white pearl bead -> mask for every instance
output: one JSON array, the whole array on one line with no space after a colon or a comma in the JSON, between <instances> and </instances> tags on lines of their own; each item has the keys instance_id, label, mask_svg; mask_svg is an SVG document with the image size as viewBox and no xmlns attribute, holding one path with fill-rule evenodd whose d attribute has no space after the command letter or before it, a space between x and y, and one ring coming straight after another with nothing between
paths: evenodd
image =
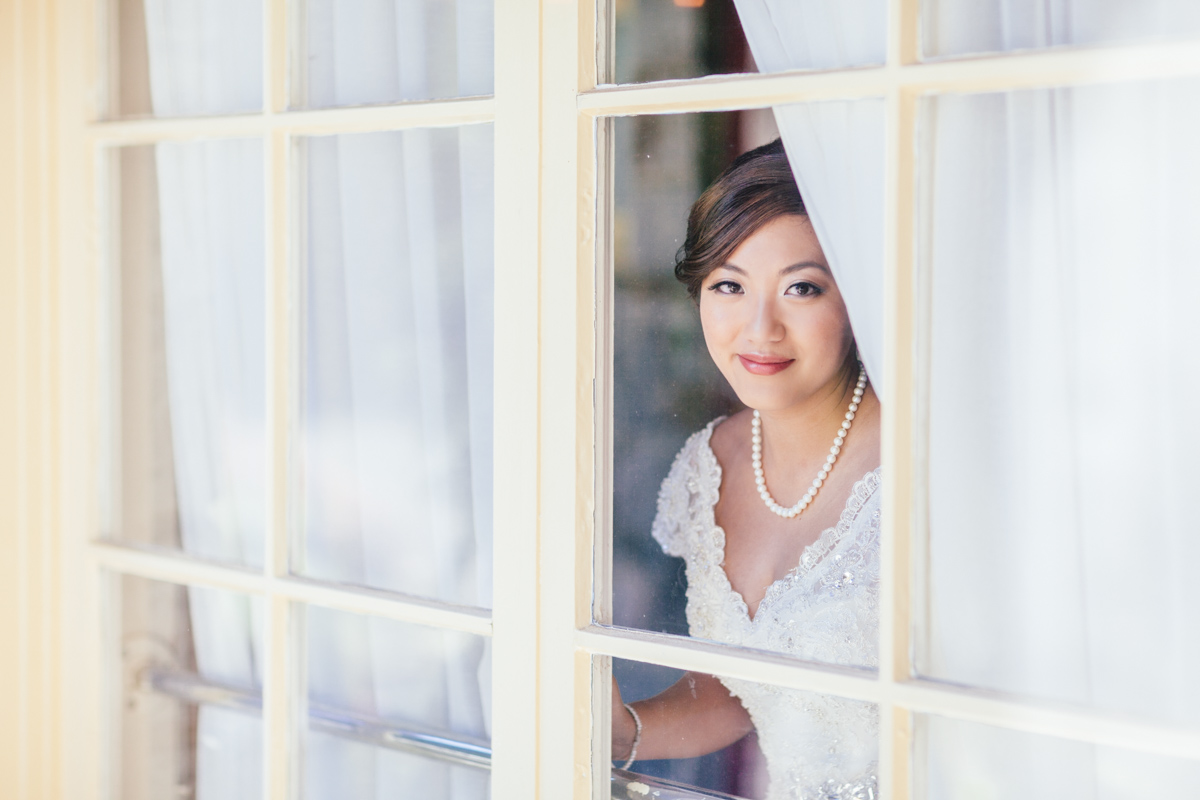
<instances>
[{"instance_id":1,"label":"white pearl bead","mask_svg":"<svg viewBox=\"0 0 1200 800\"><path fill-rule=\"evenodd\" d=\"M853 398L839 428L824 464L819 471L811 486L793 507L786 508L778 504L770 494L765 485L765 472L762 465L761 450L762 441L761 430L761 415L757 409L753 411L751 428L752 434L752 464L760 496L769 510L779 516L790 519L795 517L809 506L829 475L844 442L865 391L867 380L865 369L860 363L860 371L853 394Z\"/></svg>"}]
</instances>

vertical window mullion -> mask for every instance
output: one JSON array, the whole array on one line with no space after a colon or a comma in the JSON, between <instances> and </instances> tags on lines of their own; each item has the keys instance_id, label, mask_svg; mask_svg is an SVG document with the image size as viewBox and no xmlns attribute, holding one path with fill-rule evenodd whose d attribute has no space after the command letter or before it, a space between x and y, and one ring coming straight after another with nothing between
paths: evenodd
<instances>
[{"instance_id":1,"label":"vertical window mullion","mask_svg":"<svg viewBox=\"0 0 1200 800\"><path fill-rule=\"evenodd\" d=\"M264 565L269 588L274 584L270 579L288 576L290 556L288 461L291 399L298 382L291 365L293 328L289 255L289 137L285 131L269 129L265 136L265 240L266 330L265 343L267 446L266 521ZM303 771L303 738L306 714L304 670L303 607L269 590L266 599L266 663L263 672L264 800L289 800L301 796ZM264 113L268 119L285 111L289 44L288 29L288 0L263 0L263 89Z\"/></svg>"},{"instance_id":2,"label":"vertical window mullion","mask_svg":"<svg viewBox=\"0 0 1200 800\"><path fill-rule=\"evenodd\" d=\"M887 97L884 209L884 351L885 395L882 406L881 454L885 472L881 555L879 679L886 689L910 677L911 585L910 581L912 412L910 407L913 370L911 338L914 306L912 288L915 113L916 94L900 87L900 72L919 59L919 6L917 0L888 0L887 68L894 74ZM908 800L912 791L911 711L892 702L887 690L880 706L879 789L894 800Z\"/></svg>"},{"instance_id":3,"label":"vertical window mullion","mask_svg":"<svg viewBox=\"0 0 1200 800\"><path fill-rule=\"evenodd\" d=\"M539 678L538 550L539 402L538 381L539 327L538 323L541 118L541 8L535 3L497 4L495 22L495 158L494 431L494 553L492 737L492 797L554 796L539 785Z\"/></svg>"},{"instance_id":4,"label":"vertical window mullion","mask_svg":"<svg viewBox=\"0 0 1200 800\"><path fill-rule=\"evenodd\" d=\"M885 192L884 329L885 335L883 419L881 451L884 468L883 529L881 544L880 629L879 680L888 687L911 677L910 651L911 607L910 551L912 531L913 459L913 386L914 382L913 335L914 326L913 253L916 93L896 87L888 93ZM911 712L890 702L891 692L885 692L880 708L880 787L889 797L906 800L911 792Z\"/></svg>"}]
</instances>

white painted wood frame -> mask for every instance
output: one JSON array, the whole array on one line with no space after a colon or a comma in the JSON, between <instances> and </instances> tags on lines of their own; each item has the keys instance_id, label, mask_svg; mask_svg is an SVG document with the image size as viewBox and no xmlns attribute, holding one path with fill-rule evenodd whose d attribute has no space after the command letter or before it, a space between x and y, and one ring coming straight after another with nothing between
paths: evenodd
<instances>
[{"instance_id":1,"label":"white painted wood frame","mask_svg":"<svg viewBox=\"0 0 1200 800\"><path fill-rule=\"evenodd\" d=\"M0 634L17 644L0 656L0 796L97 800L107 797L105 634L101 577L117 573L261 596L268 611L263 798L292 800L301 796L305 710L303 608L313 604L494 637L493 796L507 800L607 797L609 659L620 657L870 700L881 705L881 784L888 798L912 796L912 714L924 713L1200 760L1200 732L1137 722L1104 713L941 685L911 677L910 632L922 576L913 567L925 534L920 520L922 390L915 335L921 305L915 265L917 104L928 93L989 91L1200 74L1200 41L1067 49L920 63L917 0L890 0L889 57L881 68L714 77L630 86L598 86L612 53L605 0L511 0L496 3L495 96L349 109L288 110L288 50L295 19L289 0L264 0L264 108L262 113L192 119L105 120L108 7L99 0L5 0L0 3L0 274L0 367L13 378L0 395ZM619 115L729 110L808 100L873 96L887 98L886 331L883 459L885 468L881 668L876 677L686 639L610 628L608 487L611 380L609 262L611 176L607 119ZM290 574L288 457L295 435L295 136L494 122L496 147L495 598L492 614L395 594L322 583ZM103 165L110 148L168 140L260 136L265 153L268 416L268 519L264 570L247 570L99 541L110 483L101 456L117 436L105 404L114 387L106 281L110 204Z\"/></svg>"}]
</instances>

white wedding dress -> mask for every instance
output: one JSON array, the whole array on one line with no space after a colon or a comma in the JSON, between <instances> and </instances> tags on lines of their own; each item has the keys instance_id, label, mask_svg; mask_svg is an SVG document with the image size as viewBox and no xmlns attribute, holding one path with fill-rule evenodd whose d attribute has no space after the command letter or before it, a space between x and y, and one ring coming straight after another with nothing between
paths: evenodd
<instances>
[{"instance_id":1,"label":"white wedding dress","mask_svg":"<svg viewBox=\"0 0 1200 800\"><path fill-rule=\"evenodd\" d=\"M721 417L690 437L677 456L660 490L653 534L667 553L685 559L687 579L687 617L691 635L737 646L777 651L808 661L877 668L880 495L880 469L873 470L855 484L837 525L824 531L804 552L799 565L768 588L752 620L744 600L732 587L723 568L725 535L713 517L721 483L721 468L710 446L711 433ZM878 722L876 707L868 703L722 677L723 684L740 699L753 720L770 773L768 800L874 800L877 796L876 777Z\"/></svg>"}]
</instances>

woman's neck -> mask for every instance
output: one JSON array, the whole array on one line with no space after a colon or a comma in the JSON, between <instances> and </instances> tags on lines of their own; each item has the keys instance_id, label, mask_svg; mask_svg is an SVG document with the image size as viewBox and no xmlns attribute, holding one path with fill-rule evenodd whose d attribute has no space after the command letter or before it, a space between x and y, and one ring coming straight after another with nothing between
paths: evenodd
<instances>
[{"instance_id":1,"label":"woman's neck","mask_svg":"<svg viewBox=\"0 0 1200 800\"><path fill-rule=\"evenodd\" d=\"M835 380L802 402L785 409L760 411L764 443L764 455L767 460L786 470L802 465L817 455L823 460L850 404L858 374L856 363L852 370L843 370Z\"/></svg>"}]
</instances>

